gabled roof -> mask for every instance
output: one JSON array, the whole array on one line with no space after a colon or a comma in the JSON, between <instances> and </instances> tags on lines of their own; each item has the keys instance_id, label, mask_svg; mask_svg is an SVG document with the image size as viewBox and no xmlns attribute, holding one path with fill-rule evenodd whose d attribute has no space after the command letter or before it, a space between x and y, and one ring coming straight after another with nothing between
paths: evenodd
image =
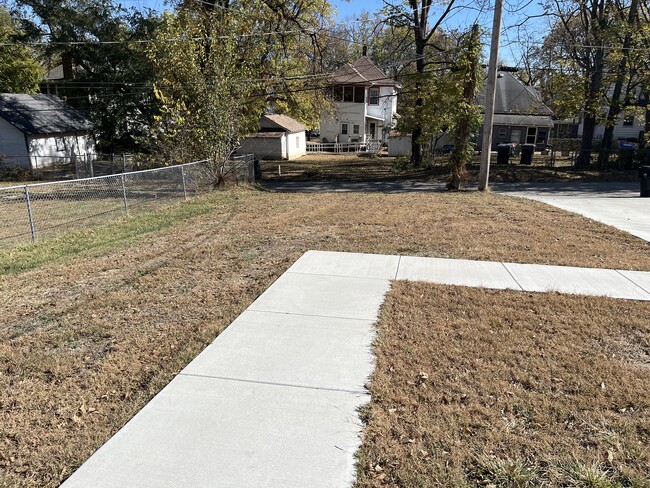
<instances>
[{"instance_id":1,"label":"gabled roof","mask_svg":"<svg viewBox=\"0 0 650 488\"><path fill-rule=\"evenodd\" d=\"M347 63L331 75L331 81L336 84L342 84L385 85L398 86L397 82L389 78L387 75L371 62L367 56L363 56L353 63Z\"/></svg>"},{"instance_id":2,"label":"gabled roof","mask_svg":"<svg viewBox=\"0 0 650 488\"><path fill-rule=\"evenodd\" d=\"M70 132L86 132L92 130L93 126L85 117L54 95L34 94L12 94L2 93L0 97L0 116L22 132L29 135L40 134L48 134Z\"/></svg>"},{"instance_id":3,"label":"gabled roof","mask_svg":"<svg viewBox=\"0 0 650 488\"><path fill-rule=\"evenodd\" d=\"M552 116L553 112L545 105L536 89L532 87L526 86L509 72L499 72L496 82L496 94L494 114L511 114ZM485 106L485 91L477 95L477 100L480 105Z\"/></svg>"},{"instance_id":4,"label":"gabled roof","mask_svg":"<svg viewBox=\"0 0 650 488\"><path fill-rule=\"evenodd\" d=\"M261 127L267 127L278 128L286 132L292 132L290 133L306 131L306 128L301 123L286 115L272 114L268 114L261 117L260 122Z\"/></svg>"}]
</instances>

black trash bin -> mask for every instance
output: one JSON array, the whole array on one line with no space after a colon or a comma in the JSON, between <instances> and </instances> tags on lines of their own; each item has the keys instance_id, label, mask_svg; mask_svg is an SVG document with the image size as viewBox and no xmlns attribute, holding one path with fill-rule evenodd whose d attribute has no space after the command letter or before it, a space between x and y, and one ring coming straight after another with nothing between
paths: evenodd
<instances>
[{"instance_id":1,"label":"black trash bin","mask_svg":"<svg viewBox=\"0 0 650 488\"><path fill-rule=\"evenodd\" d=\"M512 149L510 144L498 144L497 147L497 164L509 164L509 158L511 150Z\"/></svg>"},{"instance_id":2,"label":"black trash bin","mask_svg":"<svg viewBox=\"0 0 650 488\"><path fill-rule=\"evenodd\" d=\"M641 166L638 171L640 180L640 197L650 197L650 166Z\"/></svg>"},{"instance_id":3,"label":"black trash bin","mask_svg":"<svg viewBox=\"0 0 650 488\"><path fill-rule=\"evenodd\" d=\"M520 164L525 165L532 165L533 157L535 146L534 144L522 144L521 147L521 155Z\"/></svg>"}]
</instances>

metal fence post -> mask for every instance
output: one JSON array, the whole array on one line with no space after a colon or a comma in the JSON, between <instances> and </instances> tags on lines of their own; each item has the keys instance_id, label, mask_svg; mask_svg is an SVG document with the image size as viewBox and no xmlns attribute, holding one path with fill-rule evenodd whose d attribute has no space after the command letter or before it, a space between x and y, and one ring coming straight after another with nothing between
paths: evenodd
<instances>
[{"instance_id":1,"label":"metal fence post","mask_svg":"<svg viewBox=\"0 0 650 488\"><path fill-rule=\"evenodd\" d=\"M127 195L126 190L125 180L125 176L123 173L121 176L122 191L123 193L123 198L125 213L128 217L129 212Z\"/></svg>"},{"instance_id":2,"label":"metal fence post","mask_svg":"<svg viewBox=\"0 0 650 488\"><path fill-rule=\"evenodd\" d=\"M24 189L25 195L28 213L31 235L31 241L35 243L35 227L33 217L31 202L28 186L25 184Z\"/></svg>"},{"instance_id":3,"label":"metal fence post","mask_svg":"<svg viewBox=\"0 0 650 488\"><path fill-rule=\"evenodd\" d=\"M182 181L182 185L183 189L184 199L187 200L188 196L187 198L186 180L185 167L183 164L181 167Z\"/></svg>"}]
</instances>

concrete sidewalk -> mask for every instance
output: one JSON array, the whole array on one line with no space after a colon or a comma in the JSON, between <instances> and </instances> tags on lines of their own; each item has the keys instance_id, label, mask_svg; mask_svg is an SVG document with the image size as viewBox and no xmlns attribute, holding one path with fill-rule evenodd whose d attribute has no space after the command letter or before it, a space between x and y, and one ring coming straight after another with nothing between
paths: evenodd
<instances>
[{"instance_id":1,"label":"concrete sidewalk","mask_svg":"<svg viewBox=\"0 0 650 488\"><path fill-rule=\"evenodd\" d=\"M350 487L354 480L354 454L360 444L361 423L356 410L370 400L365 386L373 368L372 343L379 309L393 279L423 280L436 283L531 291L554 291L650 301L650 272L640 272L428 258L311 251L304 254L210 345L64 483L63 487Z\"/></svg>"},{"instance_id":2,"label":"concrete sidewalk","mask_svg":"<svg viewBox=\"0 0 650 488\"><path fill-rule=\"evenodd\" d=\"M540 201L584 216L622 230L650 242L650 198L641 198L639 183L585 182L575 183L535 183L507 184L495 183L492 187L494 191L514 196Z\"/></svg>"}]
</instances>

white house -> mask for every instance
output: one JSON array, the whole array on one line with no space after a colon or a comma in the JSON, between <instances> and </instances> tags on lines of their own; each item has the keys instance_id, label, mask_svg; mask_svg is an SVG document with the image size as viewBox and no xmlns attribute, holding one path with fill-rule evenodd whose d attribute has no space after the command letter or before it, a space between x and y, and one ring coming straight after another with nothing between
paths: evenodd
<instances>
[{"instance_id":1,"label":"white house","mask_svg":"<svg viewBox=\"0 0 650 488\"><path fill-rule=\"evenodd\" d=\"M628 141L639 142L644 138L645 125L645 121L636 117L632 114L621 111L617 118L613 133L613 141ZM606 126L601 124L595 126L594 133L594 140L598 141L602 140ZM582 118L578 124L577 135L580 139L583 134L584 124Z\"/></svg>"},{"instance_id":2,"label":"white house","mask_svg":"<svg viewBox=\"0 0 650 488\"><path fill-rule=\"evenodd\" d=\"M347 63L330 77L333 111L323 111L320 118L320 133L322 142L365 142L369 140L386 140L388 133L399 117L397 113L397 90L401 87L370 61L367 56L363 56L353 63Z\"/></svg>"},{"instance_id":3,"label":"white house","mask_svg":"<svg viewBox=\"0 0 650 488\"><path fill-rule=\"evenodd\" d=\"M39 94L0 94L0 162L8 166L19 166L32 169L37 169L57 163L67 163L79 161L93 161L96 156L94 140L91 132L93 128L92 124L78 112L55 96Z\"/></svg>"},{"instance_id":4,"label":"white house","mask_svg":"<svg viewBox=\"0 0 650 488\"><path fill-rule=\"evenodd\" d=\"M286 115L269 114L261 117L259 124L260 128L259 132L248 136L240 142L239 153L253 153L258 159L283 160L289 160L297 158L306 154L306 128L296 120Z\"/></svg>"}]
</instances>

